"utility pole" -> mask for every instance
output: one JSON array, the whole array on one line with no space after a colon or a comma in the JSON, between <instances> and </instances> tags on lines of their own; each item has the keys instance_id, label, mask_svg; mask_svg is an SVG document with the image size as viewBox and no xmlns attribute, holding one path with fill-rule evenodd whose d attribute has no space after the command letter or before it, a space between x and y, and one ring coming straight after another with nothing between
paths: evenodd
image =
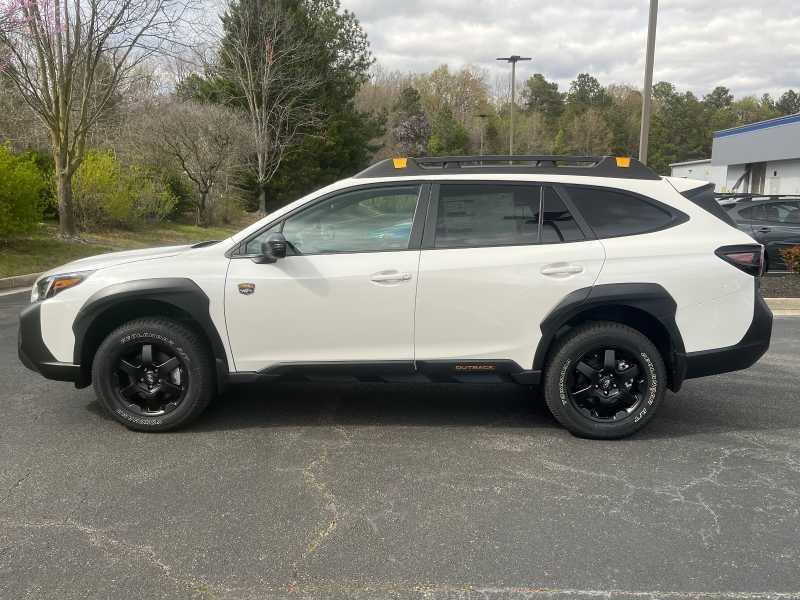
<instances>
[{"instance_id":1,"label":"utility pole","mask_svg":"<svg viewBox=\"0 0 800 600\"><path fill-rule=\"evenodd\" d=\"M640 136L639 159L643 164L647 164L648 158L648 152L649 136L652 101L652 84L653 76L657 21L658 5L658 0L650 0L649 22L648 29L645 72L643 96L642 115Z\"/></svg>"},{"instance_id":2,"label":"utility pole","mask_svg":"<svg viewBox=\"0 0 800 600\"><path fill-rule=\"evenodd\" d=\"M512 67L511 82L511 93L510 116L509 155L514 156L514 115L515 93L515 79L516 63L520 61L530 61L531 57L522 57L518 55L513 55L508 57L501 57L496 59L496 60L510 63Z\"/></svg>"},{"instance_id":3,"label":"utility pole","mask_svg":"<svg viewBox=\"0 0 800 600\"><path fill-rule=\"evenodd\" d=\"M491 116L487 113L481 113L476 115L480 120L480 156L484 156L484 142L486 125L487 119Z\"/></svg>"}]
</instances>

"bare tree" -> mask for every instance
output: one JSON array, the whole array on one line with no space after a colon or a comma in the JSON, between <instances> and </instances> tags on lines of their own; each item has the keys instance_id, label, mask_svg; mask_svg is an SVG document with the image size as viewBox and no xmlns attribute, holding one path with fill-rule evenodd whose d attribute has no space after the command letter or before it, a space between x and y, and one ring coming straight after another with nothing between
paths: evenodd
<instances>
[{"instance_id":1,"label":"bare tree","mask_svg":"<svg viewBox=\"0 0 800 600\"><path fill-rule=\"evenodd\" d=\"M235 94L240 96L231 100L246 107L255 160L252 168L259 190L259 210L266 213L267 201L267 186L278 169L288 149L319 120L318 110L310 95L322 82L304 72L303 65L313 60L308 45L303 43L302 32L296 30L289 13L281 0L258 2L250 0L235 0L228 7L223 20L225 36L220 46L215 70L222 78L230 81Z\"/></svg>"},{"instance_id":2,"label":"bare tree","mask_svg":"<svg viewBox=\"0 0 800 600\"><path fill-rule=\"evenodd\" d=\"M150 57L165 50L178 37L195 0L6 0L13 9L13 16L5 19L15 26L0 27L0 57L4 58L3 75L15 84L25 102L46 126L55 162L61 235L69 238L76 235L72 196L72 177L85 156L87 136L126 84L136 77L140 65Z\"/></svg>"},{"instance_id":3,"label":"bare tree","mask_svg":"<svg viewBox=\"0 0 800 600\"><path fill-rule=\"evenodd\" d=\"M224 106L187 101L183 102L172 99L142 108L140 118L131 120L132 137L138 141L138 145L151 160L168 160L193 184L197 192L196 225L205 226L211 225L211 193L217 182L225 182L230 175L239 169L248 149L246 123L242 116L233 110Z\"/></svg>"}]
</instances>

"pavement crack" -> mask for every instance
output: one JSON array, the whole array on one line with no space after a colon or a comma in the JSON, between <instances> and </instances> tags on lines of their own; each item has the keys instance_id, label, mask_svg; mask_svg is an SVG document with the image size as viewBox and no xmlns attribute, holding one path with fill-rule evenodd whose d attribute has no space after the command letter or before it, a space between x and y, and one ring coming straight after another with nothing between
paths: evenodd
<instances>
[{"instance_id":1,"label":"pavement crack","mask_svg":"<svg viewBox=\"0 0 800 600\"><path fill-rule=\"evenodd\" d=\"M320 453L318 458L310 463L303 471L304 480L307 486L314 491L322 500L322 507L330 516L325 525L318 527L307 546L302 556L303 561L316 552L326 540L336 529L340 519L340 515L336 497L325 482L317 476L316 470L323 470L329 461L329 457L327 448Z\"/></svg>"},{"instance_id":2,"label":"pavement crack","mask_svg":"<svg viewBox=\"0 0 800 600\"><path fill-rule=\"evenodd\" d=\"M2 499L0 499L0 504L4 504L13 494L32 474L32 470L28 470L25 475L17 480L9 489Z\"/></svg>"},{"instance_id":3,"label":"pavement crack","mask_svg":"<svg viewBox=\"0 0 800 600\"><path fill-rule=\"evenodd\" d=\"M5 519L0 520L0 525L9 528L36 529L60 529L76 531L82 535L90 545L98 549L108 558L114 560L129 559L133 556L137 556L161 573L162 577L171 581L180 587L192 590L209 589L208 583L192 578L181 577L175 574L173 568L160 558L152 546L132 543L118 538L112 535L107 531L83 524L70 518L61 520L46 519L35 521L17 521Z\"/></svg>"},{"instance_id":4,"label":"pavement crack","mask_svg":"<svg viewBox=\"0 0 800 600\"><path fill-rule=\"evenodd\" d=\"M336 496L322 477L322 473L327 469L330 461L330 443L323 443L322 449L313 461L308 463L302 471L304 483L320 500L322 511L326 515L313 532L299 559L293 562L292 567L293 577L296 583L300 577L301 569L300 565L304 563L322 547L338 528L343 516ZM333 425L334 416L339 403L334 401L330 403L320 417L321 424ZM346 447L352 445L352 434L340 425L332 427L342 438L342 442L334 445L334 447Z\"/></svg>"}]
</instances>

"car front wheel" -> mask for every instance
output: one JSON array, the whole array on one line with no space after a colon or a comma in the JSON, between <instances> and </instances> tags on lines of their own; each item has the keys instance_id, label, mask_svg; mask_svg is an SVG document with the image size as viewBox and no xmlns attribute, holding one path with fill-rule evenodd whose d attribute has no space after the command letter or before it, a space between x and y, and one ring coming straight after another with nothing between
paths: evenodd
<instances>
[{"instance_id":1,"label":"car front wheel","mask_svg":"<svg viewBox=\"0 0 800 600\"><path fill-rule=\"evenodd\" d=\"M598 439L615 439L630 435L645 426L653 417L664 396L667 382L665 365L659 351L650 340L637 330L618 323L608 322L594 322L577 327L559 341L545 370L544 394L548 406L553 415L564 427L577 436Z\"/></svg>"},{"instance_id":2,"label":"car front wheel","mask_svg":"<svg viewBox=\"0 0 800 600\"><path fill-rule=\"evenodd\" d=\"M106 337L96 352L92 370L95 391L100 402L112 417L131 429L142 431L166 431L186 424L201 414L214 395L214 383L211 357L203 340L196 332L182 323L162 318L147 318L131 321L119 327Z\"/></svg>"}]
</instances>

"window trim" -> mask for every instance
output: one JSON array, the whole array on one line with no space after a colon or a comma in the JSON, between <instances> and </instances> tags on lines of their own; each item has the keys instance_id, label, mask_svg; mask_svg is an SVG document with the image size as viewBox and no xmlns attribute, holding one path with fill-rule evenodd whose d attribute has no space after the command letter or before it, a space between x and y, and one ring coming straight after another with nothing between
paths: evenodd
<instances>
[{"instance_id":1,"label":"window trim","mask_svg":"<svg viewBox=\"0 0 800 600\"><path fill-rule=\"evenodd\" d=\"M666 230L690 221L689 215L669 205L648 196L623 188L569 183L561 185L564 194L570 201L570 205L574 207L576 212L592 231L594 238L598 240L611 239L649 234ZM591 226L572 198L568 188L576 188L616 193L633 197L666 213L670 216L670 220L662 226L635 232L601 236Z\"/></svg>"},{"instance_id":2,"label":"window trim","mask_svg":"<svg viewBox=\"0 0 800 600\"><path fill-rule=\"evenodd\" d=\"M347 254L362 254L392 252L402 252L418 250L422 240L422 231L430 197L430 183L419 180L393 182L378 182L348 187L333 191L282 215L267 223L256 231L230 248L224 255L231 259L250 259L260 256L256 254L247 254L239 253L246 247L248 243L276 225L280 225L279 231L282 232L285 221L294 216L319 204L341 195L373 189L411 187L416 185L419 189L413 218L408 248L398 249L347 251L301 254L287 254L287 258L294 256L321 256Z\"/></svg>"},{"instance_id":3,"label":"window trim","mask_svg":"<svg viewBox=\"0 0 800 600\"><path fill-rule=\"evenodd\" d=\"M527 181L481 180L458 180L454 181L439 181L432 183L427 216L421 247L422 250L462 250L478 248L498 248L580 243L597 239L594 232L589 228L583 217L576 212L574 205L568 197L560 191L561 184L553 182ZM499 186L506 187L539 187L542 192L540 192L540 208L545 186L550 187L562 201L571 214L577 226L584 236L584 239L567 242L543 242L539 239L534 243L487 244L463 246L443 247L435 247L440 190L442 186L475 186L477 185ZM540 209L539 222L541 228L543 215Z\"/></svg>"}]
</instances>

